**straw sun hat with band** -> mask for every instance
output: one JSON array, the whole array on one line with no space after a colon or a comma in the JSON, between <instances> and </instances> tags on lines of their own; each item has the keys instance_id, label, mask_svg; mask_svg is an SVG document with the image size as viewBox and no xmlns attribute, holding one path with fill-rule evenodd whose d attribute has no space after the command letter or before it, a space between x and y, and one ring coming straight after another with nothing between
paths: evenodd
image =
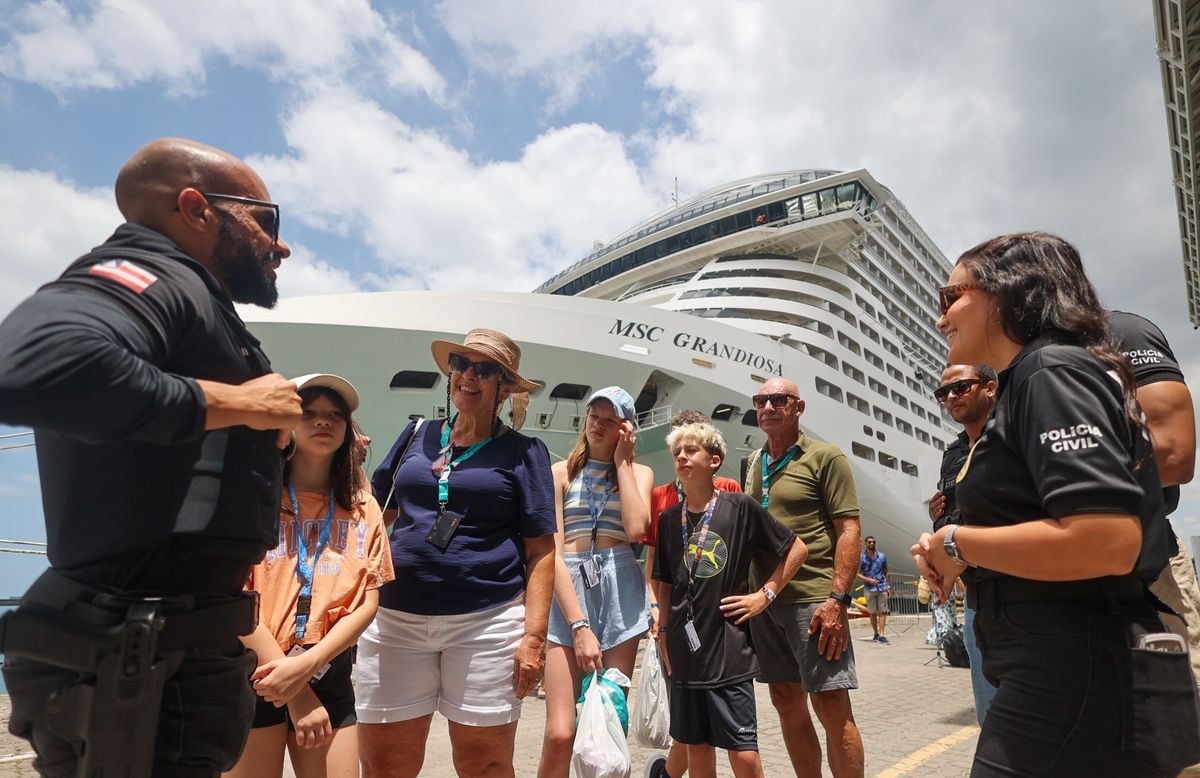
<instances>
[{"instance_id":1,"label":"straw sun hat with band","mask_svg":"<svg viewBox=\"0 0 1200 778\"><path fill-rule=\"evenodd\" d=\"M485 328L476 328L468 332L461 343L437 339L431 343L431 353L438 368L448 377L450 371L448 362L451 354L460 354L479 362L478 357L496 362L503 370L502 380L513 387L510 397L512 408L512 427L519 430L524 422L529 401L528 391L541 388L541 384L524 378L519 372L521 353L519 346L507 336L498 331ZM449 412L449 384L447 390L447 412Z\"/></svg>"}]
</instances>

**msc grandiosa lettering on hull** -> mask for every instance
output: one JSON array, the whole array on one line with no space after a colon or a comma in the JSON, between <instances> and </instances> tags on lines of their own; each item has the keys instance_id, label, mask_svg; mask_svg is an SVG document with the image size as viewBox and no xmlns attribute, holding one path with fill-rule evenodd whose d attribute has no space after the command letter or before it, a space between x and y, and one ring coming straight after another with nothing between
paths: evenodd
<instances>
[{"instance_id":1,"label":"msc grandiosa lettering on hull","mask_svg":"<svg viewBox=\"0 0 1200 778\"><path fill-rule=\"evenodd\" d=\"M1042 432L1039 436L1039 443L1045 445L1049 442L1051 451L1057 453L1087 449L1100 447L1098 440L1104 436L1096 426L1085 423L1081 423L1072 426L1053 429Z\"/></svg>"},{"instance_id":2,"label":"msc grandiosa lettering on hull","mask_svg":"<svg viewBox=\"0 0 1200 778\"><path fill-rule=\"evenodd\" d=\"M769 357L713 339L702 337L686 332L679 332L670 337L670 343L677 348L695 352L741 364L766 373L782 376L782 364ZM610 329L608 334L632 339L659 342L663 340L667 330L661 326L617 319Z\"/></svg>"}]
</instances>

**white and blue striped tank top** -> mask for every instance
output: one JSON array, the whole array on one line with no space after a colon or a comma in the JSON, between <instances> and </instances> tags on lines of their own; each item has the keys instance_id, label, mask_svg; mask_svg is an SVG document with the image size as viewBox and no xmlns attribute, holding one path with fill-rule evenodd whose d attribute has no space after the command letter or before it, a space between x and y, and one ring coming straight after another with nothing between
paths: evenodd
<instances>
[{"instance_id":1,"label":"white and blue striped tank top","mask_svg":"<svg viewBox=\"0 0 1200 778\"><path fill-rule=\"evenodd\" d=\"M600 513L596 535L627 541L627 536L620 516L620 495L615 491L616 486L612 463L588 460L584 468L570 483L564 496L563 515L565 540L569 542L580 539L591 540L592 522L588 497L585 491L585 472L590 475L595 504ZM609 497L605 501L606 491Z\"/></svg>"}]
</instances>

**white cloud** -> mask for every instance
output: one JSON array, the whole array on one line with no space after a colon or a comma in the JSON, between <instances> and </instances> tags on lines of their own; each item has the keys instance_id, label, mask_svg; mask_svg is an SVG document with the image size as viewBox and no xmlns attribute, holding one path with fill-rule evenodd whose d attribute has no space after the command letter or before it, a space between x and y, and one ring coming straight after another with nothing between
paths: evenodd
<instances>
[{"instance_id":1,"label":"white cloud","mask_svg":"<svg viewBox=\"0 0 1200 778\"><path fill-rule=\"evenodd\" d=\"M34 292L41 285L57 277L73 260L104 240L123 221L115 205L111 188L82 188L49 172L19 170L0 164L0 233L5 239L4 257L0 264L0 316L7 314L18 302Z\"/></svg>"},{"instance_id":2,"label":"white cloud","mask_svg":"<svg viewBox=\"0 0 1200 778\"><path fill-rule=\"evenodd\" d=\"M284 260L278 272L278 287L281 296L290 297L357 292L364 291L363 287L346 271L316 257L305 246L295 243L289 243L292 250L291 256Z\"/></svg>"},{"instance_id":3,"label":"white cloud","mask_svg":"<svg viewBox=\"0 0 1200 778\"><path fill-rule=\"evenodd\" d=\"M649 199L620 136L590 123L555 128L530 141L516 161L478 162L438 133L410 126L369 99L345 89L326 88L300 104L285 120L285 136L292 153L283 157L260 156L247 160L269 181L273 192L303 223L340 234L359 234L381 259L380 287L528 290L590 250L592 239L626 226L627 213L614 217L614 208Z\"/></svg>"},{"instance_id":4,"label":"white cloud","mask_svg":"<svg viewBox=\"0 0 1200 778\"><path fill-rule=\"evenodd\" d=\"M382 69L385 82L403 91L421 91L437 101L443 98L444 82L428 59L404 42L388 26L387 21L365 0L259 0L251 4L235 0L208 0L202 3L160 3L149 0L93 0L80 12L60 0L45 0L24 6L5 24L12 32L8 42L0 48L0 73L10 78L29 81L59 93L77 89L116 89L155 79L165 82L175 91L187 92L199 89L206 79L205 58L219 55L238 65L265 69L277 79L341 78L346 72Z\"/></svg>"},{"instance_id":5,"label":"white cloud","mask_svg":"<svg viewBox=\"0 0 1200 778\"><path fill-rule=\"evenodd\" d=\"M546 108L551 114L572 106L589 80L599 73L605 60L621 56L653 25L654 18L669 10L618 2L559 3L552 0L531 0L527 2L499 3L482 0L467 0L463 2L444 1L436 7L444 25L460 51L475 67L494 75L521 77L532 75L551 89L552 95ZM681 8L670 12L671 16L687 13Z\"/></svg>"}]
</instances>

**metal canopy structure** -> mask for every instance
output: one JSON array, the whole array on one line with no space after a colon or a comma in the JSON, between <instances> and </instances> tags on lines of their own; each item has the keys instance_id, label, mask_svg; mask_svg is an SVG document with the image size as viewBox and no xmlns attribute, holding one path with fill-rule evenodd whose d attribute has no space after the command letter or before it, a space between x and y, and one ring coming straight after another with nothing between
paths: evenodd
<instances>
[{"instance_id":1,"label":"metal canopy structure","mask_svg":"<svg viewBox=\"0 0 1200 778\"><path fill-rule=\"evenodd\" d=\"M1154 0L1155 26L1168 129L1190 320L1194 327L1200 327L1200 231L1197 224L1197 169L1195 152L1200 126L1200 0Z\"/></svg>"}]
</instances>

